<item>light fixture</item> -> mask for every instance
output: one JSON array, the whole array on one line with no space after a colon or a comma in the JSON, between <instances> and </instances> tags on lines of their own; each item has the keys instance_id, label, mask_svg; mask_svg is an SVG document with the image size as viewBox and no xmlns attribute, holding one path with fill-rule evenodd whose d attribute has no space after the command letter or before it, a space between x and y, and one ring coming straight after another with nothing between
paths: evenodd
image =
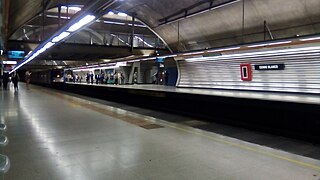
<instances>
[{"instance_id":1,"label":"light fixture","mask_svg":"<svg viewBox=\"0 0 320 180\"><path fill-rule=\"evenodd\" d=\"M293 42L291 41L281 41L283 42L278 42L266 43L253 45L246 46L250 48L257 47L269 46L274 45L287 44Z\"/></svg>"},{"instance_id":2,"label":"light fixture","mask_svg":"<svg viewBox=\"0 0 320 180\"><path fill-rule=\"evenodd\" d=\"M316 40L320 40L320 37L313 37L309 38L305 38L299 39L301 41L309 41Z\"/></svg>"},{"instance_id":3,"label":"light fixture","mask_svg":"<svg viewBox=\"0 0 320 180\"><path fill-rule=\"evenodd\" d=\"M204 51L200 51L202 52L193 52L187 53L181 54L185 56L188 55L195 55L204 53Z\"/></svg>"},{"instance_id":4,"label":"light fixture","mask_svg":"<svg viewBox=\"0 0 320 180\"><path fill-rule=\"evenodd\" d=\"M8 73L10 74L17 70L25 64L29 62L38 56L45 51L50 48L58 42L69 36L71 33L77 30L78 30L92 21L96 18L95 16L91 15L87 15L85 16L77 22L69 27L67 31L63 32L59 35L55 37L54 37L42 47L41 46L42 44L37 47L36 50L27 56L26 59L19 64L13 69ZM40 47L42 48L39 48Z\"/></svg>"},{"instance_id":5,"label":"light fixture","mask_svg":"<svg viewBox=\"0 0 320 180\"><path fill-rule=\"evenodd\" d=\"M56 43L69 36L71 34L68 32L62 32L61 34L53 38L52 41L54 43Z\"/></svg>"},{"instance_id":6,"label":"light fixture","mask_svg":"<svg viewBox=\"0 0 320 180\"><path fill-rule=\"evenodd\" d=\"M102 21L106 24L110 24L121 25L125 25L127 24L119 22L107 21Z\"/></svg>"},{"instance_id":7,"label":"light fixture","mask_svg":"<svg viewBox=\"0 0 320 180\"><path fill-rule=\"evenodd\" d=\"M71 26L67 31L69 32L73 32L79 29L85 25L89 23L95 19L96 17L92 15L86 15L85 17L80 20L76 23Z\"/></svg>"},{"instance_id":8,"label":"light fixture","mask_svg":"<svg viewBox=\"0 0 320 180\"><path fill-rule=\"evenodd\" d=\"M50 42L49 42L35 53L39 54L38 55L42 53L54 45L56 43Z\"/></svg>"},{"instance_id":9,"label":"light fixture","mask_svg":"<svg viewBox=\"0 0 320 180\"><path fill-rule=\"evenodd\" d=\"M109 15L113 15L116 14L112 11L109 11L108 14Z\"/></svg>"},{"instance_id":10,"label":"light fixture","mask_svg":"<svg viewBox=\"0 0 320 180\"><path fill-rule=\"evenodd\" d=\"M227 51L240 49L240 47L232 47L228 48L225 48L213 50L206 51L208 52L210 52L208 53L214 52Z\"/></svg>"},{"instance_id":11,"label":"light fixture","mask_svg":"<svg viewBox=\"0 0 320 180\"><path fill-rule=\"evenodd\" d=\"M17 61L3 61L3 64L12 65L16 65L17 63Z\"/></svg>"},{"instance_id":12,"label":"light fixture","mask_svg":"<svg viewBox=\"0 0 320 180\"><path fill-rule=\"evenodd\" d=\"M230 54L225 55L210 57L193 58L189 58L185 60L189 62L198 61L217 60L234 59L249 58L276 55L297 54L303 53L320 52L320 46L315 46L313 47L297 48L278 50L265 51L255 52L246 53Z\"/></svg>"},{"instance_id":13,"label":"light fixture","mask_svg":"<svg viewBox=\"0 0 320 180\"><path fill-rule=\"evenodd\" d=\"M80 7L72 6L66 7L68 6L61 6L62 9L68 9L76 11L81 11L81 8Z\"/></svg>"},{"instance_id":14,"label":"light fixture","mask_svg":"<svg viewBox=\"0 0 320 180\"><path fill-rule=\"evenodd\" d=\"M0 55L3 55L3 52L5 51L1 50L0 51Z\"/></svg>"},{"instance_id":15,"label":"light fixture","mask_svg":"<svg viewBox=\"0 0 320 180\"><path fill-rule=\"evenodd\" d=\"M120 12L118 13L117 14L117 15L122 17L126 17L128 15L125 13Z\"/></svg>"}]
</instances>

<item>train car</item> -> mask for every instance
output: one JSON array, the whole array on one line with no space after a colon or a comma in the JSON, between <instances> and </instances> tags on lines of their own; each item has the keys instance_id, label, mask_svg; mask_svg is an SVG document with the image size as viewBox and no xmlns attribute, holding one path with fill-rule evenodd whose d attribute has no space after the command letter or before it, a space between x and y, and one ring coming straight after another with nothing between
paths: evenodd
<instances>
[{"instance_id":1,"label":"train car","mask_svg":"<svg viewBox=\"0 0 320 180\"><path fill-rule=\"evenodd\" d=\"M33 84L36 84L50 86L58 86L64 83L64 71L61 69L51 69L51 70L33 71L31 75L31 81L29 81Z\"/></svg>"}]
</instances>

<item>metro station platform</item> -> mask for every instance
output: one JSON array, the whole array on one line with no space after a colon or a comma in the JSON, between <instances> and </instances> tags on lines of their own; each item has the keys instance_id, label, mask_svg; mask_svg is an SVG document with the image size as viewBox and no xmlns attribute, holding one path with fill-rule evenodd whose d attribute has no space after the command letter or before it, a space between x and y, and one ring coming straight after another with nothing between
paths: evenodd
<instances>
[{"instance_id":1,"label":"metro station platform","mask_svg":"<svg viewBox=\"0 0 320 180\"><path fill-rule=\"evenodd\" d=\"M161 111L188 116L189 117L205 119L206 122L220 123L249 129L293 138L300 139L314 143L320 143L320 110L320 96L316 94L304 94L277 92L270 92L235 90L201 89L189 88L180 88L158 85L106 85L79 83L65 83L62 89L69 92L96 98L154 110ZM253 142L251 136L241 137L233 134L237 138L243 138L243 140L249 140ZM206 125L200 129L209 130L217 130Z\"/></svg>"},{"instance_id":2,"label":"metro station platform","mask_svg":"<svg viewBox=\"0 0 320 180\"><path fill-rule=\"evenodd\" d=\"M3 179L125 179L158 179L237 179L241 180L256 179L303 179L318 180L320 176L320 158L312 158L241 140L193 127L192 123L205 123L200 120L131 106L44 88L32 85L30 90L26 90L21 82L19 91L14 92L12 87L9 91L0 91L0 120L8 126L7 135L10 141L9 145L3 149L3 153L9 156L11 163L11 168ZM287 139L285 144L293 146L303 152L306 144ZM264 134L257 134L260 138ZM275 141L279 138L274 136ZM222 129L223 126L216 126ZM319 150L314 147L314 151Z\"/></svg>"}]
</instances>

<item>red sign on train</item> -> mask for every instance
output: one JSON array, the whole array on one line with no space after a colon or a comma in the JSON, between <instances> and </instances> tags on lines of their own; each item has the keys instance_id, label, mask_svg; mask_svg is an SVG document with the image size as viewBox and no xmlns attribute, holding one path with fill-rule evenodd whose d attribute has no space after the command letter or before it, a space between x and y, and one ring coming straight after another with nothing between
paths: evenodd
<instances>
[{"instance_id":1,"label":"red sign on train","mask_svg":"<svg viewBox=\"0 0 320 180\"><path fill-rule=\"evenodd\" d=\"M252 72L251 65L247 63L245 64L240 64L240 68L241 78L242 81L251 81L252 79Z\"/></svg>"}]
</instances>

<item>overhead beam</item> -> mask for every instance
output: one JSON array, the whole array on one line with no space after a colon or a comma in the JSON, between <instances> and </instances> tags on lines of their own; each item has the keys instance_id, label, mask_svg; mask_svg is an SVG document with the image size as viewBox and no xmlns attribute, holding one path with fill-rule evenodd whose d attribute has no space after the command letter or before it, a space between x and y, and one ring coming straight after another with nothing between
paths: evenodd
<instances>
[{"instance_id":1,"label":"overhead beam","mask_svg":"<svg viewBox=\"0 0 320 180\"><path fill-rule=\"evenodd\" d=\"M178 12L165 17L158 20L159 22L159 26L166 24L169 24L175 22L200 14L207 12L211 10L226 6L240 1L241 0L228 0L223 2L215 3L216 1L209 0L205 0L197 3L193 5L183 9ZM199 6L203 5L204 4L208 4L208 6L207 7L197 11L191 12L192 10L193 9Z\"/></svg>"}]
</instances>

